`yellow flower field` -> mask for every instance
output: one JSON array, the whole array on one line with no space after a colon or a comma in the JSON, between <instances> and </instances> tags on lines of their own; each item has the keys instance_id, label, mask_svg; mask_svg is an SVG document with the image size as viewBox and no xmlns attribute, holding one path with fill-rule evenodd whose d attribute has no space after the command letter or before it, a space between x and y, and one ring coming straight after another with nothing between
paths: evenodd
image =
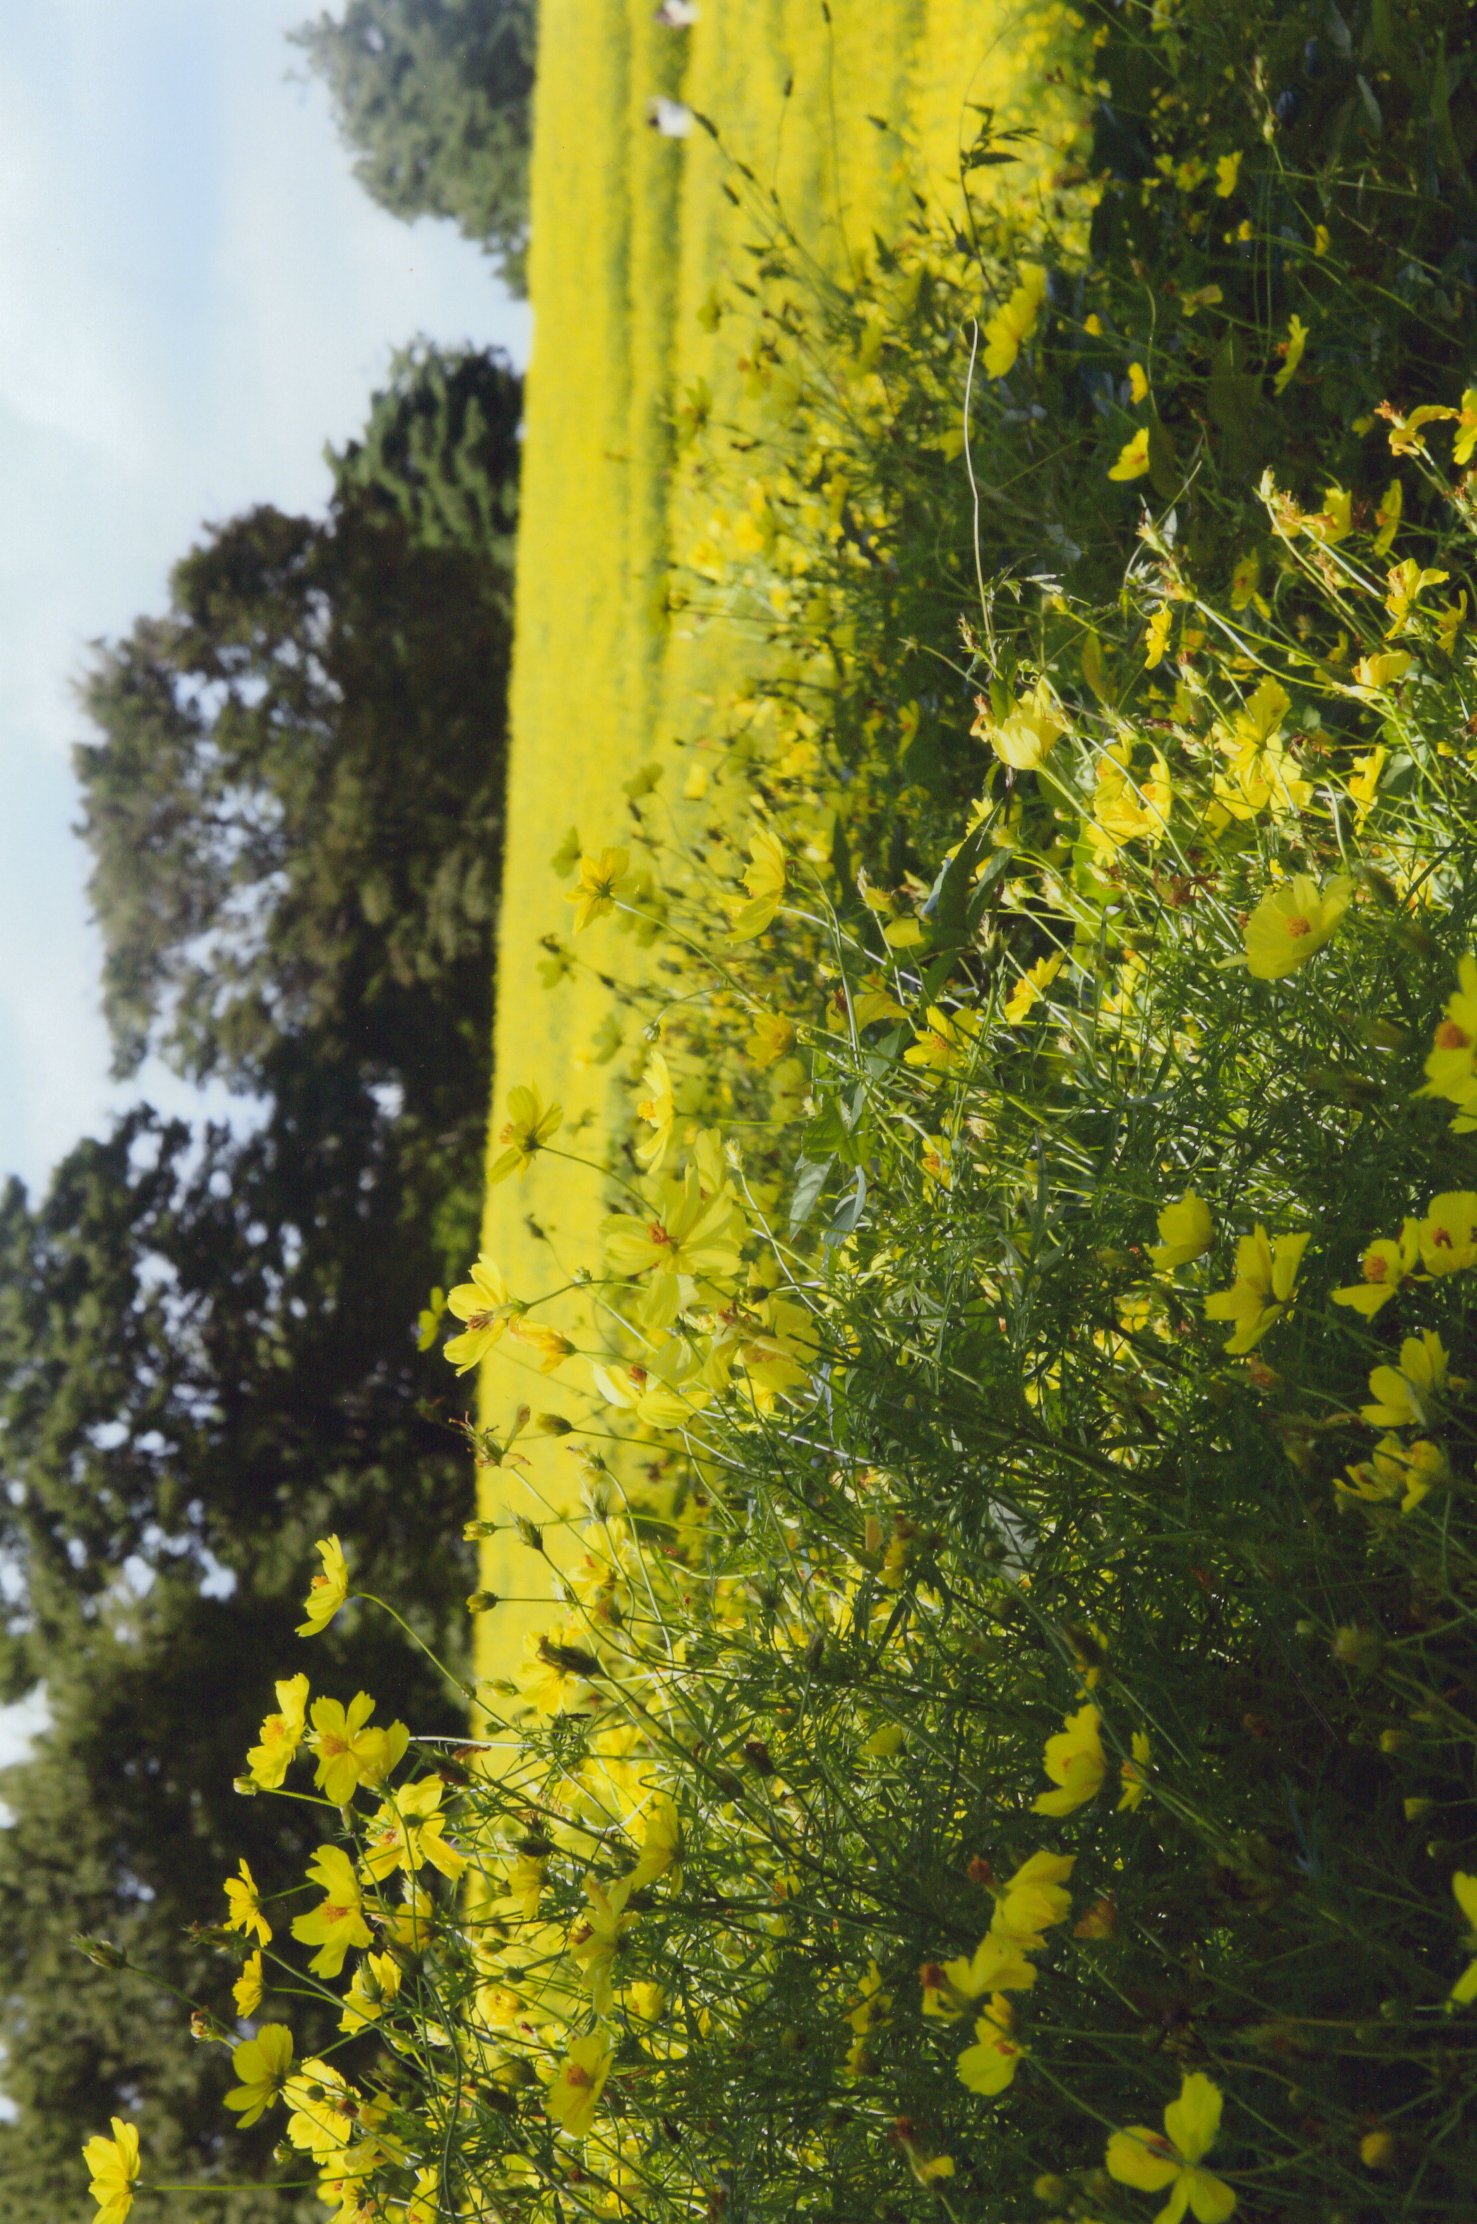
<instances>
[{"instance_id":1,"label":"yellow flower field","mask_svg":"<svg viewBox=\"0 0 1477 2224\"><path fill-rule=\"evenodd\" d=\"M549 989L550 936L567 943L571 916L551 861L574 826L587 850L620 840L628 780L661 767L667 792L696 798L727 707L746 693L747 635L669 605L669 584L695 564L718 577L727 539L742 547L748 489L737 485L726 505L682 478L679 418L695 397L716 422L752 424L786 398L765 392L743 357L743 284L757 230L753 197L770 194L809 252L840 273L895 227L920 178L945 209L958 203L958 159L990 107L1000 128L1030 122L1037 147L1008 172L1014 195L1071 127L1064 93L1044 93L1045 57L1072 19L1062 10L989 0L772 0L706 5L690 28L657 22L649 0L548 0L542 11L532 198L535 346L528 381L505 879L499 945L492 1156L500 1152L508 1088L531 1084L565 1108L561 1147L600 1161L614 1103L626 1105L644 1059L599 973L630 978L639 954L606 917L578 941L574 968ZM530 1299L562 1282L561 1263L587 1251L602 1209L600 1177L564 1160L490 1189L483 1241L516 1297ZM569 1506L576 1476L555 1438L520 1438L526 1466L485 1473L482 1512L545 1519ZM504 1336L482 1368L485 1422L502 1427L519 1404L559 1410L563 1377L541 1377L539 1350ZM516 1602L533 1564L509 1530L485 1545L484 1586ZM513 1604L484 1619L483 1672L505 1670L534 1614ZM680 103L715 125L670 137L647 120L655 99Z\"/></svg>"}]
</instances>

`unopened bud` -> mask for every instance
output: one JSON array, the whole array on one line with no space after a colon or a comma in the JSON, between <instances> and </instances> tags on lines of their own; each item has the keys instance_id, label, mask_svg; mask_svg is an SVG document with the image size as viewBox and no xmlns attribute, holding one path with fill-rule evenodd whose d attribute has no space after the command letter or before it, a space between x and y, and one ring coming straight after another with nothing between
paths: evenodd
<instances>
[{"instance_id":1,"label":"unopened bud","mask_svg":"<svg viewBox=\"0 0 1477 2224\"><path fill-rule=\"evenodd\" d=\"M536 1416L534 1426L542 1433L555 1436L563 1436L572 1432L575 1425L562 1415L554 1412L545 1412Z\"/></svg>"},{"instance_id":2,"label":"unopened bud","mask_svg":"<svg viewBox=\"0 0 1477 2224\"><path fill-rule=\"evenodd\" d=\"M100 1968L111 1970L121 1969L127 1966L127 1959L121 1949L106 1939L79 1933L72 1936L73 1947Z\"/></svg>"},{"instance_id":3,"label":"unopened bud","mask_svg":"<svg viewBox=\"0 0 1477 2224\"><path fill-rule=\"evenodd\" d=\"M477 1519L468 1521L464 1526L463 1533L464 1541L482 1541L498 1534L499 1524L493 1521Z\"/></svg>"},{"instance_id":4,"label":"unopened bud","mask_svg":"<svg viewBox=\"0 0 1477 2224\"><path fill-rule=\"evenodd\" d=\"M515 1527L522 1541L532 1550L539 1553L544 1552L544 1544L542 1532L532 1521L522 1514L517 1514L514 1518Z\"/></svg>"},{"instance_id":5,"label":"unopened bud","mask_svg":"<svg viewBox=\"0 0 1477 2224\"><path fill-rule=\"evenodd\" d=\"M466 1602L467 1611L475 1615L492 1610L499 1603L497 1594L491 1590L479 1589L468 1595Z\"/></svg>"},{"instance_id":6,"label":"unopened bud","mask_svg":"<svg viewBox=\"0 0 1477 2224\"><path fill-rule=\"evenodd\" d=\"M1336 1630L1331 1648L1334 1659L1354 1673L1362 1675L1371 1673L1380 1665L1385 1642L1379 1631L1354 1625L1344 1625Z\"/></svg>"},{"instance_id":7,"label":"unopened bud","mask_svg":"<svg viewBox=\"0 0 1477 2224\"><path fill-rule=\"evenodd\" d=\"M257 1795L259 1788L255 1781L248 1775L236 1776L232 1781L232 1788L239 1796L248 1797L253 1797Z\"/></svg>"}]
</instances>

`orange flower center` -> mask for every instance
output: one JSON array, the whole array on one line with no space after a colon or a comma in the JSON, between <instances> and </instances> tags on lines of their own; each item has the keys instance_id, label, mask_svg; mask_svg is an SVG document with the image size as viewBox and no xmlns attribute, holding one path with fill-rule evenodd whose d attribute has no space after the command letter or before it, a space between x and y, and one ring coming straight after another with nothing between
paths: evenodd
<instances>
[{"instance_id":1,"label":"orange flower center","mask_svg":"<svg viewBox=\"0 0 1477 2224\"><path fill-rule=\"evenodd\" d=\"M1444 1050L1456 1050L1470 1047L1471 1037L1454 1020L1448 1019L1439 1024L1435 1033L1435 1046Z\"/></svg>"},{"instance_id":2,"label":"orange flower center","mask_svg":"<svg viewBox=\"0 0 1477 2224\"><path fill-rule=\"evenodd\" d=\"M1307 917L1299 914L1289 917L1286 923L1286 930L1289 936L1295 938L1300 938L1312 932L1311 923Z\"/></svg>"},{"instance_id":3,"label":"orange flower center","mask_svg":"<svg viewBox=\"0 0 1477 2224\"><path fill-rule=\"evenodd\" d=\"M578 2064L567 2064L565 2071L565 2082L569 2087L579 2090L589 2089L593 2084L593 2079L590 2073Z\"/></svg>"},{"instance_id":4,"label":"orange flower center","mask_svg":"<svg viewBox=\"0 0 1477 2224\"><path fill-rule=\"evenodd\" d=\"M1435 1247L1453 1248L1453 1239L1451 1233L1444 1228L1438 1226L1432 1228L1429 1239Z\"/></svg>"},{"instance_id":5,"label":"orange flower center","mask_svg":"<svg viewBox=\"0 0 1477 2224\"><path fill-rule=\"evenodd\" d=\"M670 1247L672 1240L668 1232L661 1223L654 1222L648 1225L648 1239L654 1246L663 1247Z\"/></svg>"},{"instance_id":6,"label":"orange flower center","mask_svg":"<svg viewBox=\"0 0 1477 2224\"><path fill-rule=\"evenodd\" d=\"M1363 1276L1366 1281L1375 1284L1384 1282L1388 1277L1389 1261L1381 1255L1371 1254L1365 1257L1362 1268Z\"/></svg>"},{"instance_id":7,"label":"orange flower center","mask_svg":"<svg viewBox=\"0 0 1477 2224\"><path fill-rule=\"evenodd\" d=\"M345 1920L349 1912L347 1908L331 1902L325 1902L321 1911L324 1921L329 1924L335 1924Z\"/></svg>"}]
</instances>

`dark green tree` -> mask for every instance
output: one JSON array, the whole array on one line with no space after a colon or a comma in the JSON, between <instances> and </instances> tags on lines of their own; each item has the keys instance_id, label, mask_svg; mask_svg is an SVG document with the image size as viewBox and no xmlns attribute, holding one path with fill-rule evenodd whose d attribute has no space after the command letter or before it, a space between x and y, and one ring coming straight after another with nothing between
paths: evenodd
<instances>
[{"instance_id":1,"label":"dark green tree","mask_svg":"<svg viewBox=\"0 0 1477 2224\"><path fill-rule=\"evenodd\" d=\"M355 153L355 172L373 198L397 217L409 220L428 214L449 218L493 257L510 288L523 289L528 222L528 177L536 35L535 0L349 0L340 18L324 13L292 35L329 88L342 135Z\"/></svg>"},{"instance_id":2,"label":"dark green tree","mask_svg":"<svg viewBox=\"0 0 1477 2224\"><path fill-rule=\"evenodd\" d=\"M447 352L420 341L396 355L387 387L376 395L365 431L341 451L328 451L342 500L362 504L369 515L376 500L425 548L463 548L511 569L516 528L522 381L498 355L468 350Z\"/></svg>"}]
</instances>

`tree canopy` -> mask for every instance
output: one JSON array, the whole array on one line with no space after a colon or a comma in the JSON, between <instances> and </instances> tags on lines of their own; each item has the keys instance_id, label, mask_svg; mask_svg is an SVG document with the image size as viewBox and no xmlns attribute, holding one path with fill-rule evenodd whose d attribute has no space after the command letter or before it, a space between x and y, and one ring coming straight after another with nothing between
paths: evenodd
<instances>
[{"instance_id":1,"label":"tree canopy","mask_svg":"<svg viewBox=\"0 0 1477 2224\"><path fill-rule=\"evenodd\" d=\"M325 13L293 34L330 90L342 136L355 151L355 174L376 201L401 219L431 214L451 219L495 260L509 286L522 292L528 225L528 176L536 34L534 0L349 0L340 18Z\"/></svg>"},{"instance_id":2,"label":"tree canopy","mask_svg":"<svg viewBox=\"0 0 1477 2224\"><path fill-rule=\"evenodd\" d=\"M280 1678L305 1667L317 1691L347 1701L362 1684L420 1729L460 1731L455 1696L395 1629L353 1608L309 1647L294 1635L319 1536L340 1534L360 1587L415 1602L419 1634L453 1664L462 1658L474 1564L460 1531L472 1508L466 1450L441 1403L444 1369L417 1351L416 1312L475 1245L491 1047L492 914L499 874L519 386L499 357L416 348L400 358L360 437L331 458L334 493L321 519L259 507L208 531L172 575L168 609L95 651L81 694L95 731L78 755L118 1069L127 1075L153 1054L190 1079L219 1079L245 1099L239 1121L186 1123L138 1105L69 1152L38 1199L11 1182L0 1205L0 1698L45 1684L50 1720L29 1758L0 1782L14 1825L0 1833L0 2043L15 2120L0 2125L0 2211L15 2224L50 2224L82 2138L110 2114L149 2105L154 2168L169 2176L243 2175L239 2150L224 2158L219 2098L229 2069L217 2048L181 2049L181 2000L137 1975L92 1970L70 1950L72 1932L101 1933L187 1998L231 2018L232 1959L209 1934L237 1851L253 1859L255 1811L230 1789ZM227 2224L283 2214L278 2194L243 2191L211 2205ZM323 2043L310 2003L291 2003L301 2043ZM322 1833L304 1807L303 1859Z\"/></svg>"},{"instance_id":3,"label":"tree canopy","mask_svg":"<svg viewBox=\"0 0 1477 2224\"><path fill-rule=\"evenodd\" d=\"M405 1133L444 1165L480 1131L491 996L489 952L500 840L520 383L498 356L465 354L447 362L424 350L402 359L362 438L336 459L336 490L322 520L259 507L212 529L171 575L169 610L95 650L81 699L101 738L78 749L93 902L105 943L104 998L120 1073L132 1073L151 1051L184 1076L259 1096L321 1089L329 1072L348 1074L395 1105Z\"/></svg>"}]
</instances>

